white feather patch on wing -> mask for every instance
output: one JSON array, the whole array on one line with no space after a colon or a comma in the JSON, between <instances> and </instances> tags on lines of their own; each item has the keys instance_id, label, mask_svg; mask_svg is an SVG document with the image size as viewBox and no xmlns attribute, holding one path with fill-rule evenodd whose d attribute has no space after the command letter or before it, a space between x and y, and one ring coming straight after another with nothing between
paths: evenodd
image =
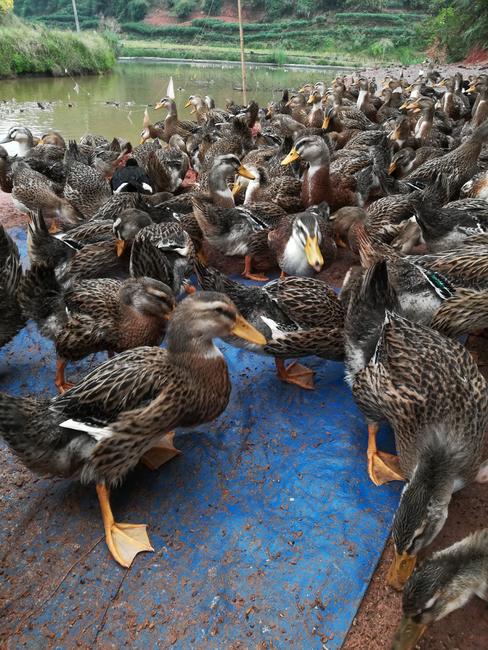
<instances>
[{"instance_id":1,"label":"white feather patch on wing","mask_svg":"<svg viewBox=\"0 0 488 650\"><path fill-rule=\"evenodd\" d=\"M143 182L142 186L144 190L148 191L152 193L153 189L150 185L144 182Z\"/></svg>"},{"instance_id":2,"label":"white feather patch on wing","mask_svg":"<svg viewBox=\"0 0 488 650\"><path fill-rule=\"evenodd\" d=\"M261 320L270 328L272 335L272 340L282 339L286 337L284 333L279 328L277 323L270 318L263 315L261 315Z\"/></svg>"},{"instance_id":3,"label":"white feather patch on wing","mask_svg":"<svg viewBox=\"0 0 488 650\"><path fill-rule=\"evenodd\" d=\"M84 432L91 436L93 438L98 441L109 438L113 436L113 432L110 428L102 427L94 427L82 422L77 421L72 419L69 419L59 424L59 426L66 428Z\"/></svg>"},{"instance_id":4,"label":"white feather patch on wing","mask_svg":"<svg viewBox=\"0 0 488 650\"><path fill-rule=\"evenodd\" d=\"M123 191L123 190L128 184L128 182L124 182L113 192L116 194L117 194Z\"/></svg>"}]
</instances>

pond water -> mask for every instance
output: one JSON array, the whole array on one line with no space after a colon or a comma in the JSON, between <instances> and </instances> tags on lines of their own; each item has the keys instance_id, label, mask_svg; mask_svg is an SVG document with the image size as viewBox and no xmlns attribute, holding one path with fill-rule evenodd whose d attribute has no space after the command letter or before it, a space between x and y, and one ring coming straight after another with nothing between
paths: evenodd
<instances>
[{"instance_id":1,"label":"pond water","mask_svg":"<svg viewBox=\"0 0 488 650\"><path fill-rule=\"evenodd\" d=\"M102 134L109 138L119 136L137 142L142 126L143 113L146 105L153 105L165 94L169 78L173 77L179 115L180 119L191 119L189 109L183 109L187 99L190 94L212 95L218 106L223 106L226 98L233 98L236 103L242 103L242 93L240 89L240 67L225 65L188 65L176 63L134 62L124 62L117 65L112 73L104 76L89 76L73 78L24 78L0 81L0 138L14 125L28 126L36 136L52 128L59 130L65 138L77 138L86 133ZM305 82L320 80L329 81L341 71L334 70L327 71L321 70L256 67L249 66L247 70L248 82L248 99L256 99L261 105L273 98L279 98L283 87L297 88ZM152 122L163 119L165 112L149 108Z\"/></svg>"}]
</instances>

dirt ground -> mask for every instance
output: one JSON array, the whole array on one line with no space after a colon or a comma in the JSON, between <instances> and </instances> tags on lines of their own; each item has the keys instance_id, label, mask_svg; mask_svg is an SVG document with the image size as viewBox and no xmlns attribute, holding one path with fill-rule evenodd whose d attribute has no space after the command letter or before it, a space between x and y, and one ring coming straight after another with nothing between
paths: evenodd
<instances>
[{"instance_id":1,"label":"dirt ground","mask_svg":"<svg viewBox=\"0 0 488 650\"><path fill-rule=\"evenodd\" d=\"M384 552L343 646L343 650L389 650L393 636L401 614L401 595L386 585L386 574L393 555L391 541ZM424 650L485 650L488 646L488 619L485 602L475 599L471 603L451 615L428 630L418 647ZM473 484L454 497L449 512L448 522L434 544L426 552L430 555L433 550L443 548L464 537L468 534L487 525L488 497L488 487ZM340 249L338 258L333 265L318 276L336 287L340 287L345 271L358 259L351 252ZM0 222L8 228L26 223L27 217L15 209L8 194L0 193ZM476 355L484 373L488 378L488 346L486 338L471 337L467 345ZM14 481L32 481L32 475L23 469L19 463L17 475L9 477ZM222 259L218 259L220 266L227 271L238 271L240 262L236 259L224 265ZM214 256L210 256L210 262L217 260Z\"/></svg>"}]
</instances>

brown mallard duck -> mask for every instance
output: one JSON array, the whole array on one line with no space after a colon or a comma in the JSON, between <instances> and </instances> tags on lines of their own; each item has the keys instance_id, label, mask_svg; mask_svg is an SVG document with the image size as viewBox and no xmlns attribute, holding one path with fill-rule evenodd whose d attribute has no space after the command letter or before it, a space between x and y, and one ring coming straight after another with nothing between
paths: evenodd
<instances>
[{"instance_id":1,"label":"brown mallard duck","mask_svg":"<svg viewBox=\"0 0 488 650\"><path fill-rule=\"evenodd\" d=\"M478 127L468 139L455 149L438 158L430 159L425 162L406 177L407 180L413 183L420 181L431 183L439 174L442 179L442 185L449 200L457 197L463 184L470 180L478 171L477 164L482 146L488 139L488 119L482 125Z\"/></svg>"},{"instance_id":2,"label":"brown mallard duck","mask_svg":"<svg viewBox=\"0 0 488 650\"><path fill-rule=\"evenodd\" d=\"M16 244L0 223L0 303L2 310L2 318L0 324L0 348L7 343L21 330L25 323L26 319L19 304L18 297L18 288L22 278L22 267L20 261L20 255Z\"/></svg>"},{"instance_id":3,"label":"brown mallard duck","mask_svg":"<svg viewBox=\"0 0 488 650\"><path fill-rule=\"evenodd\" d=\"M162 133L159 137L166 142L168 142L172 136L176 134L181 136L185 139L200 126L195 122L190 120L179 120L175 101L168 97L163 97L155 106L155 111L164 108L168 111L164 121L164 127Z\"/></svg>"},{"instance_id":4,"label":"brown mallard duck","mask_svg":"<svg viewBox=\"0 0 488 650\"><path fill-rule=\"evenodd\" d=\"M365 275L350 301L345 326L347 377L355 398L369 421L368 464L371 478L377 485L389 480L408 479L392 526L396 557L389 576L389 583L397 587L403 584L412 572L418 552L435 538L445 523L452 494L473 480L484 480L487 463L482 464L485 433L488 427L488 388L473 359L463 346L429 328L407 320L395 314L398 309L398 300L389 282L386 263L382 261L373 266ZM391 424L395 435L398 458L378 451L376 445L377 424L385 419Z\"/></svg>"},{"instance_id":5,"label":"brown mallard duck","mask_svg":"<svg viewBox=\"0 0 488 650\"><path fill-rule=\"evenodd\" d=\"M138 278L121 281L107 278L74 282L64 291L56 278L54 269L46 265L34 265L26 272L19 290L19 301L26 316L33 319L37 324L41 333L55 342L57 357L55 385L61 393L73 386L64 380L65 365L70 361L75 361L97 352L106 351L111 354L142 345L159 345L164 337L167 321L175 303L173 294L167 285L151 278Z\"/></svg>"},{"instance_id":6,"label":"brown mallard duck","mask_svg":"<svg viewBox=\"0 0 488 650\"><path fill-rule=\"evenodd\" d=\"M129 567L139 552L152 550L144 525L122 524L115 522L110 506L109 490L120 483L144 455L155 467L178 453L172 443L173 429L179 426L194 427L213 420L227 407L231 386L225 359L213 342L213 338L236 335L258 344L265 344L265 338L242 318L233 304L226 296L214 293L201 293L188 297L177 306L167 328L167 349L146 346L128 350L102 364L66 393L51 400L39 400L0 394L0 432L14 452L28 468L41 474L77 478L86 483L96 483L107 545L114 559L124 567Z\"/></svg>"},{"instance_id":7,"label":"brown mallard duck","mask_svg":"<svg viewBox=\"0 0 488 650\"><path fill-rule=\"evenodd\" d=\"M449 547L435 553L417 568L405 586L403 593L403 617L393 641L392 650L414 650L418 641L425 632L427 628L464 605L475 596L488 602L488 529L486 528L472 534Z\"/></svg>"},{"instance_id":8,"label":"brown mallard duck","mask_svg":"<svg viewBox=\"0 0 488 650\"><path fill-rule=\"evenodd\" d=\"M197 262L196 271L202 288L222 291L232 299L246 315L246 319L263 334L267 342L263 347L241 342L233 336L225 340L236 347L244 347L252 352L274 356L278 377L283 381L309 390L314 388L313 371L296 362L285 367L285 359L313 355L332 360L342 360L344 355L343 331L344 319L344 308L334 292L325 282L312 278L289 277L270 282L260 287L242 285L228 278L215 269Z\"/></svg>"},{"instance_id":9,"label":"brown mallard duck","mask_svg":"<svg viewBox=\"0 0 488 650\"><path fill-rule=\"evenodd\" d=\"M9 155L7 151L4 147L0 145L0 187L1 191L7 193L11 193L13 187L12 164L12 160Z\"/></svg>"},{"instance_id":10,"label":"brown mallard duck","mask_svg":"<svg viewBox=\"0 0 488 650\"><path fill-rule=\"evenodd\" d=\"M63 190L55 185L44 175L34 170L21 160L13 165L12 180L13 185L11 194L13 202L16 208L26 213L40 209L46 218L51 220L54 226L70 227L83 221L83 217L66 199L55 192Z\"/></svg>"},{"instance_id":11,"label":"brown mallard duck","mask_svg":"<svg viewBox=\"0 0 488 650\"><path fill-rule=\"evenodd\" d=\"M282 161L282 165L287 165L299 159L303 160L309 164L303 175L301 197L302 203L305 208L313 205L317 205L325 201L333 211L345 206L357 205L360 199L356 190L356 180L351 177L341 177L329 174L330 162L330 154L326 142L319 136L304 135L297 139L290 152Z\"/></svg>"}]
</instances>

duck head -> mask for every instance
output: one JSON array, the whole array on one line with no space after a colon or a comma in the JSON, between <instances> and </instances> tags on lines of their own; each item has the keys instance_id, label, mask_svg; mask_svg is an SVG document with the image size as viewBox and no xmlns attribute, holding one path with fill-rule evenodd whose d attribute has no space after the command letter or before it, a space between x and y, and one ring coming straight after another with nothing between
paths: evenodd
<instances>
[{"instance_id":1,"label":"duck head","mask_svg":"<svg viewBox=\"0 0 488 650\"><path fill-rule=\"evenodd\" d=\"M123 305L133 309L137 312L144 315L153 316L167 321L175 307L175 298L173 293L167 285L154 279L146 277L132 278L126 281L121 288L120 297Z\"/></svg>"},{"instance_id":2,"label":"duck head","mask_svg":"<svg viewBox=\"0 0 488 650\"><path fill-rule=\"evenodd\" d=\"M193 348L206 356L221 355L214 347L212 342L213 338L223 338L233 335L258 345L266 345L266 338L241 316L233 302L223 294L215 292L198 292L187 297L178 304L171 319L167 333L168 348L172 353L188 351L188 348Z\"/></svg>"},{"instance_id":3,"label":"duck head","mask_svg":"<svg viewBox=\"0 0 488 650\"><path fill-rule=\"evenodd\" d=\"M13 142L17 143L18 147L18 156L23 157L34 147L34 139L31 131L27 127L21 126L15 126L10 128L5 138L0 141L0 144L5 144Z\"/></svg>"},{"instance_id":4,"label":"duck head","mask_svg":"<svg viewBox=\"0 0 488 650\"><path fill-rule=\"evenodd\" d=\"M414 573L406 585L403 594L403 617L393 643L392 650L413 650L418 640L426 630L427 626L443 618L453 611L465 605L475 594L483 596L486 592L488 576L488 529L484 529L445 549L436 553L422 564Z\"/></svg>"},{"instance_id":5,"label":"duck head","mask_svg":"<svg viewBox=\"0 0 488 650\"><path fill-rule=\"evenodd\" d=\"M288 155L281 161L281 165L287 165L299 159L301 159L307 162L311 165L328 162L330 157L327 145L323 139L319 136L304 135L298 138Z\"/></svg>"},{"instance_id":6,"label":"duck head","mask_svg":"<svg viewBox=\"0 0 488 650\"><path fill-rule=\"evenodd\" d=\"M131 208L123 211L121 213L113 223L113 231L116 238L116 252L119 257L123 254L128 244L134 240L138 232L143 228L153 223L149 215L145 212L141 210Z\"/></svg>"},{"instance_id":7,"label":"duck head","mask_svg":"<svg viewBox=\"0 0 488 650\"><path fill-rule=\"evenodd\" d=\"M315 206L303 213L298 214L293 221L291 236L299 248L303 250L309 265L316 272L320 272L324 264L324 259L320 247L322 240L322 235L319 222L320 216ZM326 207L327 216L329 211L327 204L320 204Z\"/></svg>"},{"instance_id":8,"label":"duck head","mask_svg":"<svg viewBox=\"0 0 488 650\"><path fill-rule=\"evenodd\" d=\"M428 446L419 452L420 459L409 482L403 490L399 506L394 519L392 534L395 550L395 557L388 575L388 583L396 589L401 589L409 578L415 566L418 553L432 542L444 526L448 515L448 508L454 487L452 475L451 461L445 449Z\"/></svg>"}]
</instances>

